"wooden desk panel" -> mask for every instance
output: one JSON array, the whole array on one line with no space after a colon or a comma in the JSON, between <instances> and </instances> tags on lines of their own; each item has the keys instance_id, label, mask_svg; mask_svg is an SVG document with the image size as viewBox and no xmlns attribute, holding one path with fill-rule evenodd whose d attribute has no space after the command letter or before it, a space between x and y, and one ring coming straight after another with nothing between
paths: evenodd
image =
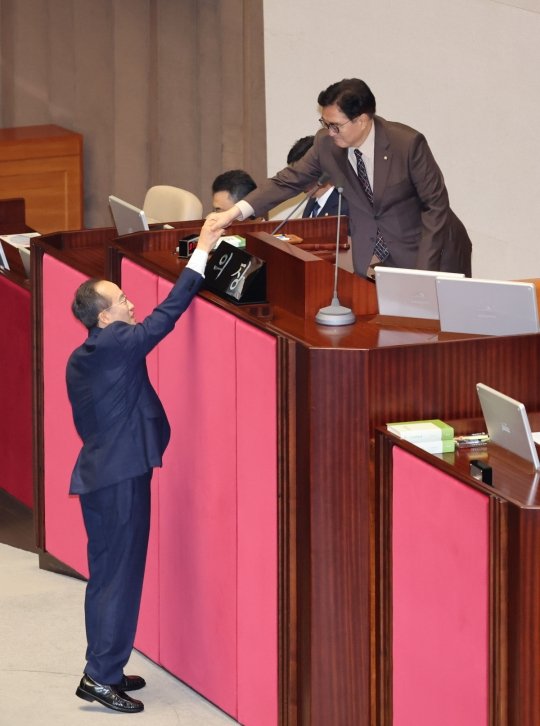
<instances>
[{"instance_id":1,"label":"wooden desk panel","mask_svg":"<svg viewBox=\"0 0 540 726\"><path fill-rule=\"evenodd\" d=\"M459 449L449 454L431 455L381 429L377 433L377 482L374 511L376 526L374 554L376 565L376 636L377 725L383 726L393 725L392 596L394 579L391 557L394 525L392 513L393 485L396 476L401 476L402 457L392 455L396 448L406 453L411 466L409 473L415 479L420 468L433 470L433 487L442 481L454 481L472 493L481 494L489 499L489 538L487 578L489 591L489 649L487 653L489 669L489 725L494 726L540 726L540 692L537 686L537 675L540 664L540 518L539 475L528 462L493 444L473 449ZM486 461L493 469L493 487L474 480L469 473L470 461L477 458ZM478 420L450 421L458 434L480 429ZM540 415L532 414L531 425L536 429L540 426ZM423 723L416 708L410 719L416 723ZM456 691L453 702L459 702L463 694Z\"/></svg>"},{"instance_id":2,"label":"wooden desk panel","mask_svg":"<svg viewBox=\"0 0 540 726\"><path fill-rule=\"evenodd\" d=\"M377 645L374 636L373 503L375 494L372 439L375 426L390 420L439 416L444 418L481 415L474 385L480 380L520 396L532 407L540 407L540 335L498 338L449 334L422 327L399 328L395 320L390 326L367 315L354 324L343 329L327 329L278 305L272 307L271 321L260 320L246 307L236 307L205 291L204 296L248 322L276 336L285 354L280 360L278 374L281 397L280 416L280 455L286 464L281 471L280 485L294 506L294 515L289 519L287 507L282 512L280 551L291 556L282 558L280 631L290 650L280 653L282 692L282 724L322 725L378 724L379 713L371 676ZM126 249L121 253L140 261L164 277L175 280L180 263L169 250L147 245L140 239L141 247L136 253ZM530 373L526 380L516 374L516 360L524 361ZM294 633L287 630L286 623L295 622Z\"/></svg>"},{"instance_id":3,"label":"wooden desk panel","mask_svg":"<svg viewBox=\"0 0 540 726\"><path fill-rule=\"evenodd\" d=\"M479 379L524 400L530 406L540 408L540 335L499 338L445 334L419 326L405 328L366 316L344 329L329 329L273 303L270 319L260 319L250 307L233 305L206 291L202 297L253 327L276 338L278 354L277 388L278 412L279 532L280 726L344 726L378 724L380 709L376 694L375 664L377 651L374 588L378 574L374 568L373 504L376 493L373 471L373 427L388 420L428 417L479 416L480 412L474 388ZM172 282L184 264L173 253L178 230L126 236L113 249L108 272L118 282L122 255ZM50 253L62 260L63 246L69 248L70 264L79 269L89 269L88 250L82 245L60 245ZM95 248L104 269L106 240ZM527 367L527 379L518 372Z\"/></svg>"}]
</instances>

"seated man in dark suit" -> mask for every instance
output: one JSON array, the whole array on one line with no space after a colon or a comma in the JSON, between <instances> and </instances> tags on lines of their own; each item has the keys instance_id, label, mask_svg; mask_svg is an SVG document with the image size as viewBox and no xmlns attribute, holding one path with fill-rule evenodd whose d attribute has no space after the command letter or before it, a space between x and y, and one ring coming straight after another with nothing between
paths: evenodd
<instances>
[{"instance_id":1,"label":"seated man in dark suit","mask_svg":"<svg viewBox=\"0 0 540 726\"><path fill-rule=\"evenodd\" d=\"M213 211L216 212L226 211L252 191L256 189L256 184L250 175L246 171L239 169L224 172L216 177L212 185L213 203Z\"/></svg>"},{"instance_id":2,"label":"seated man in dark suit","mask_svg":"<svg viewBox=\"0 0 540 726\"><path fill-rule=\"evenodd\" d=\"M339 195L337 189L329 182L318 187L308 199L301 216L305 218L323 216L336 216L338 212ZM287 156L287 164L292 164L301 159L304 155L313 145L315 137L312 135L301 138L294 143ZM348 217L348 207L346 199L342 196L341 205L341 214Z\"/></svg>"},{"instance_id":3,"label":"seated man in dark suit","mask_svg":"<svg viewBox=\"0 0 540 726\"><path fill-rule=\"evenodd\" d=\"M196 249L168 296L141 323L137 323L133 305L117 285L107 280L88 280L77 289L72 307L73 313L88 330L88 338L70 355L66 373L68 393L72 407L74 424L83 443L71 479L70 493L79 495L88 541L89 578L85 597L85 617L87 640L86 665L76 695L88 701L96 701L111 709L126 713L142 712L144 704L125 693L146 686L143 677L125 675L123 670L131 654L137 625L146 558L150 521L150 484L153 467L161 466L163 454L170 438L170 429L164 409L149 379L146 366L146 356L171 331L200 288L209 252L224 230L211 231L207 222L202 229Z\"/></svg>"}]
</instances>

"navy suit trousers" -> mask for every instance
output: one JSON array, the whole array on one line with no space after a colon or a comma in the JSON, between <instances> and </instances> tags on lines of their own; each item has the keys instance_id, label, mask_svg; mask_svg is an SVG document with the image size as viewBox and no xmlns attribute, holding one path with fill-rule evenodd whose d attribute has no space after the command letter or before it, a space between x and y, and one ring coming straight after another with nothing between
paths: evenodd
<instances>
[{"instance_id":1,"label":"navy suit trousers","mask_svg":"<svg viewBox=\"0 0 540 726\"><path fill-rule=\"evenodd\" d=\"M88 559L90 576L87 584L85 602L85 617L87 644L85 673L101 684L117 684L122 679L124 667L129 659L133 646L137 625L147 552L150 523L150 485L152 470L145 474L80 496L83 517L88 537Z\"/></svg>"}]
</instances>

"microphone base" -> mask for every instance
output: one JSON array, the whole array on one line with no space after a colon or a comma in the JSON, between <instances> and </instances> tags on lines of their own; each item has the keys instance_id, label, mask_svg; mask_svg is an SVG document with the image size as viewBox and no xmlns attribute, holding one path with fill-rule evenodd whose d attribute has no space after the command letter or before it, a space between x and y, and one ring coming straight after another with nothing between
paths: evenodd
<instances>
[{"instance_id":1,"label":"microphone base","mask_svg":"<svg viewBox=\"0 0 540 726\"><path fill-rule=\"evenodd\" d=\"M331 305L321 308L318 312L315 318L315 322L322 325L335 326L340 326L351 325L356 321L356 317L350 308L345 307L333 301Z\"/></svg>"}]
</instances>

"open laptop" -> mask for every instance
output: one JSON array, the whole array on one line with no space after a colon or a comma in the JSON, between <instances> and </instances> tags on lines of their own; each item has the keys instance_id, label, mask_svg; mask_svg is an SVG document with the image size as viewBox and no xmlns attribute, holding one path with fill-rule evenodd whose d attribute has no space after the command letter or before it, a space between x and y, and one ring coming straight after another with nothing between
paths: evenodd
<instances>
[{"instance_id":1,"label":"open laptop","mask_svg":"<svg viewBox=\"0 0 540 726\"><path fill-rule=\"evenodd\" d=\"M439 308L441 331L489 335L505 335L539 333L538 309L535 285L531 283L465 278L461 279L437 278L436 284Z\"/></svg>"},{"instance_id":2,"label":"open laptop","mask_svg":"<svg viewBox=\"0 0 540 726\"><path fill-rule=\"evenodd\" d=\"M483 414L491 441L533 464L535 469L540 469L540 461L531 430L530 425L524 404L519 402L484 384L478 382L477 390Z\"/></svg>"},{"instance_id":3,"label":"open laptop","mask_svg":"<svg viewBox=\"0 0 540 726\"><path fill-rule=\"evenodd\" d=\"M136 232L147 231L149 227L144 211L115 196L111 195L109 198L109 204L116 228L119 236Z\"/></svg>"},{"instance_id":4,"label":"open laptop","mask_svg":"<svg viewBox=\"0 0 540 726\"><path fill-rule=\"evenodd\" d=\"M379 314L386 315L437 320L439 316L437 296L435 281L438 276L464 278L464 274L419 270L403 268L375 267L375 276Z\"/></svg>"}]
</instances>

